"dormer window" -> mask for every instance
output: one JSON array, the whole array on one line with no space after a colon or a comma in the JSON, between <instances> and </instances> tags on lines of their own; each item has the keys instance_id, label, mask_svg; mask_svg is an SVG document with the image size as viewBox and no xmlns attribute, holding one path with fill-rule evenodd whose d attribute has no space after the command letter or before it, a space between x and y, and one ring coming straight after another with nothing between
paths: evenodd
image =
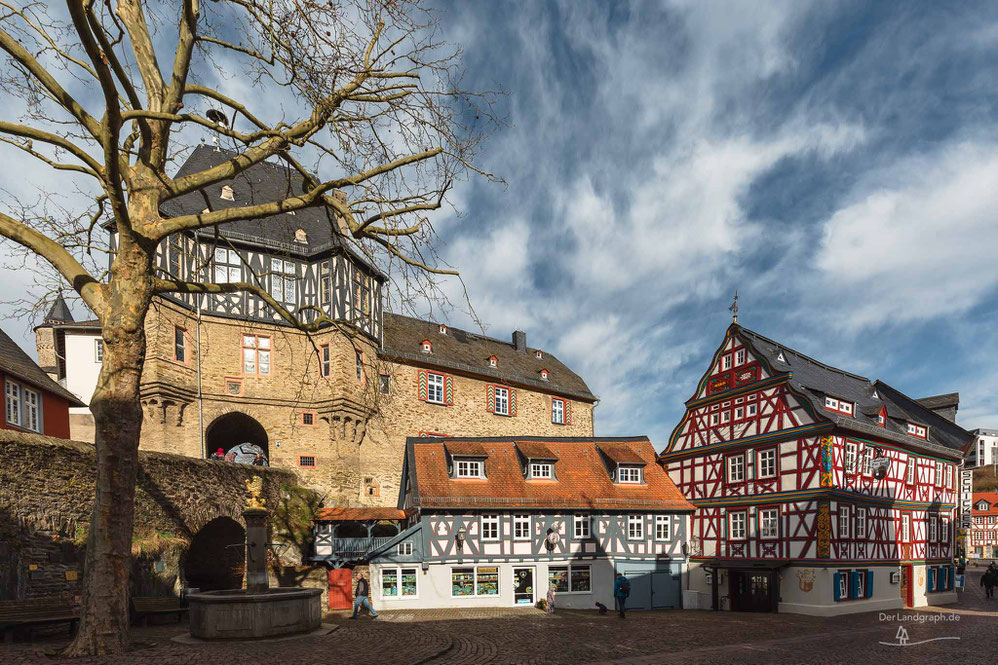
<instances>
[{"instance_id":1,"label":"dormer window","mask_svg":"<svg viewBox=\"0 0 998 665\"><path fill-rule=\"evenodd\" d=\"M540 376L541 380L547 381L549 376L549 373L547 369L542 369L540 372Z\"/></svg>"},{"instance_id":2,"label":"dormer window","mask_svg":"<svg viewBox=\"0 0 998 665\"><path fill-rule=\"evenodd\" d=\"M308 240L307 233L304 229L298 228L300 229L296 229L295 234L294 241L299 244L308 244Z\"/></svg>"},{"instance_id":3,"label":"dormer window","mask_svg":"<svg viewBox=\"0 0 998 665\"><path fill-rule=\"evenodd\" d=\"M782 351L780 351L777 356L777 361L781 362L786 364L786 360L784 355Z\"/></svg>"},{"instance_id":4,"label":"dormer window","mask_svg":"<svg viewBox=\"0 0 998 665\"><path fill-rule=\"evenodd\" d=\"M854 412L854 403L828 396L827 396L825 398L825 408L828 410L843 414L849 416L853 416Z\"/></svg>"},{"instance_id":5,"label":"dormer window","mask_svg":"<svg viewBox=\"0 0 998 665\"><path fill-rule=\"evenodd\" d=\"M549 480L554 478L553 465L551 462L532 462L530 464L530 479L547 479Z\"/></svg>"},{"instance_id":6,"label":"dormer window","mask_svg":"<svg viewBox=\"0 0 998 665\"><path fill-rule=\"evenodd\" d=\"M484 478L484 465L482 460L468 459L455 459L455 478Z\"/></svg>"},{"instance_id":7,"label":"dormer window","mask_svg":"<svg viewBox=\"0 0 998 665\"><path fill-rule=\"evenodd\" d=\"M234 201L234 191L232 187L228 185L223 185L221 189L220 198L224 200L230 201Z\"/></svg>"},{"instance_id":8,"label":"dormer window","mask_svg":"<svg viewBox=\"0 0 998 665\"><path fill-rule=\"evenodd\" d=\"M618 465L616 472L617 477L615 482L625 484L639 484L643 482L643 469L638 466L632 466Z\"/></svg>"},{"instance_id":9,"label":"dormer window","mask_svg":"<svg viewBox=\"0 0 998 665\"><path fill-rule=\"evenodd\" d=\"M421 353L428 354L432 353L432 343L428 340L423 340L421 343Z\"/></svg>"},{"instance_id":10,"label":"dormer window","mask_svg":"<svg viewBox=\"0 0 998 665\"><path fill-rule=\"evenodd\" d=\"M910 435L925 439L927 436L927 429L925 426L919 425L908 421L907 426L907 433Z\"/></svg>"},{"instance_id":11,"label":"dormer window","mask_svg":"<svg viewBox=\"0 0 998 665\"><path fill-rule=\"evenodd\" d=\"M535 353L537 359L541 359L543 358L543 354L541 350L537 350Z\"/></svg>"},{"instance_id":12,"label":"dormer window","mask_svg":"<svg viewBox=\"0 0 998 665\"><path fill-rule=\"evenodd\" d=\"M741 349L736 352L735 357L735 365L740 366L746 362L746 353L745 349Z\"/></svg>"},{"instance_id":13,"label":"dormer window","mask_svg":"<svg viewBox=\"0 0 998 665\"><path fill-rule=\"evenodd\" d=\"M442 334L446 335L447 333L447 326L444 324L439 324L438 329L439 333Z\"/></svg>"},{"instance_id":14,"label":"dormer window","mask_svg":"<svg viewBox=\"0 0 998 665\"><path fill-rule=\"evenodd\" d=\"M876 417L878 425L882 427L886 427L886 410L882 408L879 412Z\"/></svg>"},{"instance_id":15,"label":"dormer window","mask_svg":"<svg viewBox=\"0 0 998 665\"><path fill-rule=\"evenodd\" d=\"M497 367L498 363L498 359L497 357L493 355L488 358L488 366L493 368Z\"/></svg>"}]
</instances>

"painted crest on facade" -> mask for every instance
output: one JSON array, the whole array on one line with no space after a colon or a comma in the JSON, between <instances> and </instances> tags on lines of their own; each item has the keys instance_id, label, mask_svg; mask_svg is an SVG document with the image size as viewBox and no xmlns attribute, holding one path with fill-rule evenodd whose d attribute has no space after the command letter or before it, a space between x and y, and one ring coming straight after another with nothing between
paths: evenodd
<instances>
[{"instance_id":1,"label":"painted crest on facade","mask_svg":"<svg viewBox=\"0 0 998 665\"><path fill-rule=\"evenodd\" d=\"M806 568L797 571L798 584L801 591L805 593L810 592L813 588L815 573L814 569Z\"/></svg>"},{"instance_id":2,"label":"painted crest on facade","mask_svg":"<svg viewBox=\"0 0 998 665\"><path fill-rule=\"evenodd\" d=\"M833 441L831 435L825 435L820 439L821 457L820 487L831 487L833 479L832 474L832 462L833 458L832 451L832 445Z\"/></svg>"},{"instance_id":3,"label":"painted crest on facade","mask_svg":"<svg viewBox=\"0 0 998 665\"><path fill-rule=\"evenodd\" d=\"M829 558L830 554L831 521L830 510L830 505L828 501L821 501L818 506L817 527L817 558Z\"/></svg>"}]
</instances>

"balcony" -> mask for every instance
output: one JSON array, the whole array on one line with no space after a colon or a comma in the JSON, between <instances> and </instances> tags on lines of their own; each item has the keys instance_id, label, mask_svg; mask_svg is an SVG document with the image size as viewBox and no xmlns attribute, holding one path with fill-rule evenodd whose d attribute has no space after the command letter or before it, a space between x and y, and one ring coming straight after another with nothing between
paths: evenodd
<instances>
[{"instance_id":1,"label":"balcony","mask_svg":"<svg viewBox=\"0 0 998 665\"><path fill-rule=\"evenodd\" d=\"M321 560L334 559L345 561L351 561L364 560L372 551L387 544L395 536L385 537L363 537L341 538L333 537L327 533L317 533L315 539L315 559Z\"/></svg>"}]
</instances>

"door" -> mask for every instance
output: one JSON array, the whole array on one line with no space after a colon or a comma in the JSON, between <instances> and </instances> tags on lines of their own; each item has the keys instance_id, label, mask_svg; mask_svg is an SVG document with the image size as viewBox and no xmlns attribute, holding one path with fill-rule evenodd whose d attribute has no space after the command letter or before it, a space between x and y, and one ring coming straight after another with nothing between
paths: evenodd
<instances>
[{"instance_id":1,"label":"door","mask_svg":"<svg viewBox=\"0 0 998 665\"><path fill-rule=\"evenodd\" d=\"M533 605L535 601L534 594L534 569L531 567L523 567L521 568L513 568L514 603L517 605Z\"/></svg>"},{"instance_id":2,"label":"door","mask_svg":"<svg viewBox=\"0 0 998 665\"><path fill-rule=\"evenodd\" d=\"M913 565L903 565L901 571L901 586L900 593L905 607L913 607Z\"/></svg>"},{"instance_id":3,"label":"door","mask_svg":"<svg viewBox=\"0 0 998 665\"><path fill-rule=\"evenodd\" d=\"M675 579L671 571L656 571L651 573L651 605L653 609L670 608L679 608L679 581Z\"/></svg>"},{"instance_id":4,"label":"door","mask_svg":"<svg viewBox=\"0 0 998 665\"><path fill-rule=\"evenodd\" d=\"M328 571L328 605L330 610L338 610L351 609L353 604L352 587L352 572L350 569L341 568Z\"/></svg>"},{"instance_id":5,"label":"door","mask_svg":"<svg viewBox=\"0 0 998 665\"><path fill-rule=\"evenodd\" d=\"M731 571L730 576L730 597L732 610L750 612L768 612L773 611L773 574L769 572L741 571Z\"/></svg>"}]
</instances>

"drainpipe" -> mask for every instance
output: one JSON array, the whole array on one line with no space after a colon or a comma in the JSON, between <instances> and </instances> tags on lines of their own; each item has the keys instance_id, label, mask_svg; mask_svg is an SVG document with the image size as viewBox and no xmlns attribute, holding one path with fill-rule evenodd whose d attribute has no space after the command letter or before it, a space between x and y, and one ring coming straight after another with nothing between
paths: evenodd
<instances>
[{"instance_id":1,"label":"drainpipe","mask_svg":"<svg viewBox=\"0 0 998 665\"><path fill-rule=\"evenodd\" d=\"M201 350L201 318L203 293L198 298L196 325L196 342L197 364L197 390L198 410L199 432L200 441L201 459L206 459L206 453L203 420L202 379Z\"/></svg>"}]
</instances>

